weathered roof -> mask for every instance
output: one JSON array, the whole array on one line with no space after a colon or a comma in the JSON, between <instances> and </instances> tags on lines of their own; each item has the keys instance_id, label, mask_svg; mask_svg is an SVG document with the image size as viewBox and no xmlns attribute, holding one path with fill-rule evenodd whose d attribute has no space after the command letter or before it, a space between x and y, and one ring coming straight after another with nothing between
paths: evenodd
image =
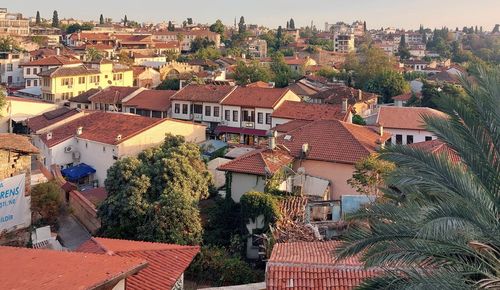
<instances>
[{"instance_id":1,"label":"weathered roof","mask_svg":"<svg viewBox=\"0 0 500 290\"><path fill-rule=\"evenodd\" d=\"M270 88L248 87L237 87L229 96L222 100L222 105L233 106L247 107L270 108L274 108L289 90L288 88Z\"/></svg>"},{"instance_id":2,"label":"weathered roof","mask_svg":"<svg viewBox=\"0 0 500 290\"><path fill-rule=\"evenodd\" d=\"M76 251L110 255L115 256L145 259L150 265L138 274L127 279L127 289L172 289L185 270L200 250L199 246L186 246L171 244L124 240L101 238L91 238L79 247Z\"/></svg>"},{"instance_id":3,"label":"weathered roof","mask_svg":"<svg viewBox=\"0 0 500 290\"><path fill-rule=\"evenodd\" d=\"M358 102L362 102L378 98L376 94L365 92L361 90L346 86L347 85L338 84L340 85L334 85L330 88L324 91L319 92L311 97L311 98L324 100L325 103L336 104L341 104L344 98L348 99L349 104L354 104Z\"/></svg>"},{"instance_id":4,"label":"weathered roof","mask_svg":"<svg viewBox=\"0 0 500 290\"><path fill-rule=\"evenodd\" d=\"M275 150L267 149L260 149L252 151L233 160L218 167L217 169L223 171L227 171L239 173L244 173L265 176L268 174L273 174L293 161L293 157L284 149L278 146Z\"/></svg>"},{"instance_id":5,"label":"weathered roof","mask_svg":"<svg viewBox=\"0 0 500 290\"><path fill-rule=\"evenodd\" d=\"M2 288L5 289L81 289L106 289L114 287L121 280L127 278L143 269L147 266L147 262L143 258L131 257L114 257L94 254L35 249L7 247L1 246L0 251L3 253L0 256L0 263L8 265L14 269L9 275L4 275L2 279Z\"/></svg>"},{"instance_id":6,"label":"weathered roof","mask_svg":"<svg viewBox=\"0 0 500 290\"><path fill-rule=\"evenodd\" d=\"M36 154L40 152L36 147L32 145L28 137L20 135L8 133L0 133L0 150L12 151L17 152L31 154Z\"/></svg>"},{"instance_id":7,"label":"weathered roof","mask_svg":"<svg viewBox=\"0 0 500 290\"><path fill-rule=\"evenodd\" d=\"M77 109L71 109L67 107L62 107L57 109L47 112L35 117L29 118L27 121L27 125L29 129L33 132L37 132L37 131L47 127L63 120L81 112Z\"/></svg>"},{"instance_id":8,"label":"weathered roof","mask_svg":"<svg viewBox=\"0 0 500 290\"><path fill-rule=\"evenodd\" d=\"M124 103L125 106L128 106L142 109L159 111L163 111L165 112L169 110L171 103L170 98L178 91L170 90L143 90L138 94L131 99Z\"/></svg>"},{"instance_id":9,"label":"weathered roof","mask_svg":"<svg viewBox=\"0 0 500 290\"><path fill-rule=\"evenodd\" d=\"M280 118L302 120L312 121L317 120L345 120L347 112L342 112L342 105L319 104L300 102L288 101L284 101L272 114L272 118Z\"/></svg>"},{"instance_id":10,"label":"weathered roof","mask_svg":"<svg viewBox=\"0 0 500 290\"><path fill-rule=\"evenodd\" d=\"M90 104L90 102L89 98L95 94L101 91L101 89L93 88L83 92L83 93L69 99L70 102L82 103L86 103Z\"/></svg>"},{"instance_id":11,"label":"weathered roof","mask_svg":"<svg viewBox=\"0 0 500 290\"><path fill-rule=\"evenodd\" d=\"M88 100L94 103L118 104L121 104L121 101L126 97L140 89L137 87L115 86L110 86L89 97Z\"/></svg>"},{"instance_id":12,"label":"weathered roof","mask_svg":"<svg viewBox=\"0 0 500 290\"><path fill-rule=\"evenodd\" d=\"M431 108L423 107L406 107L384 106L380 106L377 118L377 123L381 125L386 128L401 129L419 130L423 130L425 125L423 121L422 116L427 115L446 118L444 117L448 116L444 113Z\"/></svg>"},{"instance_id":13,"label":"weathered roof","mask_svg":"<svg viewBox=\"0 0 500 290\"><path fill-rule=\"evenodd\" d=\"M97 69L95 69L89 68L84 65L79 65L81 66L73 66L69 67L63 66L43 71L39 73L38 72L38 76L45 77L63 77L68 76L89 75L93 75L98 74L101 72Z\"/></svg>"},{"instance_id":14,"label":"weathered roof","mask_svg":"<svg viewBox=\"0 0 500 290\"><path fill-rule=\"evenodd\" d=\"M23 63L18 66L59 66L73 64L79 64L83 63L80 60L63 56L55 55L54 55L42 58L28 62Z\"/></svg>"},{"instance_id":15,"label":"weathered roof","mask_svg":"<svg viewBox=\"0 0 500 290\"><path fill-rule=\"evenodd\" d=\"M410 144L409 146L413 148L421 149L421 150L435 154L445 154L451 161L456 163L461 161L461 159L457 152L451 148L441 140L436 139L434 140L428 141Z\"/></svg>"},{"instance_id":16,"label":"weathered roof","mask_svg":"<svg viewBox=\"0 0 500 290\"><path fill-rule=\"evenodd\" d=\"M220 85L188 85L179 91L171 97L171 100L176 100L198 102L205 102L218 103L222 100L236 88L232 86Z\"/></svg>"}]
</instances>

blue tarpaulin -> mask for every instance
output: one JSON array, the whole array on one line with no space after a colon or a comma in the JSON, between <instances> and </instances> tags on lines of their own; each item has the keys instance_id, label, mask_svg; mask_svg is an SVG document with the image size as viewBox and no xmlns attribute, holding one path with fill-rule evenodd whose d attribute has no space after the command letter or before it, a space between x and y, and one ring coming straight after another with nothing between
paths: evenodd
<instances>
[{"instance_id":1,"label":"blue tarpaulin","mask_svg":"<svg viewBox=\"0 0 500 290\"><path fill-rule=\"evenodd\" d=\"M62 175L68 180L71 181L76 181L82 178L92 174L96 172L96 170L90 166L84 163L80 163L80 164L61 170Z\"/></svg>"}]
</instances>

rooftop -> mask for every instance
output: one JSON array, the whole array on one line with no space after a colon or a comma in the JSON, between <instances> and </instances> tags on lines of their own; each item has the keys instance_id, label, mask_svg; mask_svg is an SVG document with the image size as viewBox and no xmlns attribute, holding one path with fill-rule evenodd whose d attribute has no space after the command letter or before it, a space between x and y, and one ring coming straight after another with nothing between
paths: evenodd
<instances>
[{"instance_id":1,"label":"rooftop","mask_svg":"<svg viewBox=\"0 0 500 290\"><path fill-rule=\"evenodd\" d=\"M8 133L0 133L0 150L3 150L23 153L34 154L39 153L39 151L36 147L32 145L28 137L21 135L14 134Z\"/></svg>"},{"instance_id":2,"label":"rooftop","mask_svg":"<svg viewBox=\"0 0 500 290\"><path fill-rule=\"evenodd\" d=\"M172 289L176 282L180 277L200 250L199 246L186 246L171 244L157 243L137 241L100 238L92 238L80 246L76 251L108 255L142 259L148 262L149 266L138 274L127 279L127 289Z\"/></svg>"},{"instance_id":3,"label":"rooftop","mask_svg":"<svg viewBox=\"0 0 500 290\"><path fill-rule=\"evenodd\" d=\"M227 171L239 173L244 173L265 176L270 173L273 174L278 171L284 166L289 164L293 161L293 157L284 149L279 146L275 150L267 149L259 149L252 151L218 167L217 169L223 171ZM265 171L269 170L269 172Z\"/></svg>"},{"instance_id":4,"label":"rooftop","mask_svg":"<svg viewBox=\"0 0 500 290\"><path fill-rule=\"evenodd\" d=\"M126 97L140 89L137 87L115 86L110 86L93 95L87 99L93 103L117 104L121 104L121 101Z\"/></svg>"},{"instance_id":5,"label":"rooftop","mask_svg":"<svg viewBox=\"0 0 500 290\"><path fill-rule=\"evenodd\" d=\"M176 100L198 102L205 102L218 103L224 99L230 93L236 89L232 86L218 85L188 85L179 91L171 97L171 100Z\"/></svg>"},{"instance_id":6,"label":"rooftop","mask_svg":"<svg viewBox=\"0 0 500 290\"><path fill-rule=\"evenodd\" d=\"M319 120L345 120L348 112L342 112L342 105L318 104L300 102L286 101L272 113L272 118L280 118L302 120L310 121Z\"/></svg>"},{"instance_id":7,"label":"rooftop","mask_svg":"<svg viewBox=\"0 0 500 290\"><path fill-rule=\"evenodd\" d=\"M452 162L457 163L461 161L461 159L457 152L451 148L446 144L442 141L437 139L435 140L427 141L423 142L415 143L408 145L409 146L413 148L420 149L427 152L435 154L445 154Z\"/></svg>"},{"instance_id":8,"label":"rooftop","mask_svg":"<svg viewBox=\"0 0 500 290\"><path fill-rule=\"evenodd\" d=\"M163 111L165 112L169 110L171 103L170 98L178 91L170 90L143 90L132 98L124 103L124 105L148 110Z\"/></svg>"},{"instance_id":9,"label":"rooftop","mask_svg":"<svg viewBox=\"0 0 500 290\"><path fill-rule=\"evenodd\" d=\"M302 150L303 144L308 144L308 151L305 158L313 160L352 164L376 151L386 140L390 138L390 134L385 132L382 136L370 128L335 120L318 120L304 125L288 132L278 138L278 143L288 148L293 156L298 157L303 155Z\"/></svg>"},{"instance_id":10,"label":"rooftop","mask_svg":"<svg viewBox=\"0 0 500 290\"><path fill-rule=\"evenodd\" d=\"M57 123L65 119L80 113L79 109L71 109L67 107L62 107L57 109L47 112L35 117L29 118L27 121L27 126L32 132L36 132L42 129Z\"/></svg>"},{"instance_id":11,"label":"rooftop","mask_svg":"<svg viewBox=\"0 0 500 290\"><path fill-rule=\"evenodd\" d=\"M323 99L325 103L336 104L341 104L344 98L348 99L349 104L354 104L358 102L363 102L378 98L376 94L370 93L341 84L337 84L324 91L322 91L310 97L312 98L319 99Z\"/></svg>"},{"instance_id":12,"label":"rooftop","mask_svg":"<svg viewBox=\"0 0 500 290\"><path fill-rule=\"evenodd\" d=\"M98 74L101 72L97 69L88 68L88 67L84 65L81 65L77 66L73 66L69 67L63 66L46 70L39 73L38 76L45 77L61 77L70 76L89 75L93 75Z\"/></svg>"},{"instance_id":13,"label":"rooftop","mask_svg":"<svg viewBox=\"0 0 500 290\"><path fill-rule=\"evenodd\" d=\"M17 270L5 275L2 279L2 289L69 289L110 289L116 285L119 281L128 277L138 272L146 267L147 263L143 258L129 257L114 257L92 254L57 251L7 247L2 246L0 249L2 253L0 256L0 263L7 265Z\"/></svg>"},{"instance_id":14,"label":"rooftop","mask_svg":"<svg viewBox=\"0 0 500 290\"><path fill-rule=\"evenodd\" d=\"M101 91L101 89L93 88L83 92L83 93L69 99L70 102L82 103L86 103L90 104L90 102L89 98L95 94Z\"/></svg>"},{"instance_id":15,"label":"rooftop","mask_svg":"<svg viewBox=\"0 0 500 290\"><path fill-rule=\"evenodd\" d=\"M274 108L287 92L291 91L287 88L271 88L249 87L237 87L229 96L222 100L222 104L228 106L232 106L267 108Z\"/></svg>"},{"instance_id":16,"label":"rooftop","mask_svg":"<svg viewBox=\"0 0 500 290\"><path fill-rule=\"evenodd\" d=\"M311 242L277 243L274 247L272 253L267 265L266 278L266 283L267 289L318 289L347 290L353 289L361 283L363 279L374 276L381 272L381 269L364 268L363 264L355 257L340 261L335 259L333 252L339 245L339 241L327 241L325 242Z\"/></svg>"},{"instance_id":17,"label":"rooftop","mask_svg":"<svg viewBox=\"0 0 500 290\"><path fill-rule=\"evenodd\" d=\"M83 63L80 60L63 56L56 55L52 55L47 57L46 57L20 64L20 66L59 66L73 64L79 64Z\"/></svg>"},{"instance_id":18,"label":"rooftop","mask_svg":"<svg viewBox=\"0 0 500 290\"><path fill-rule=\"evenodd\" d=\"M421 116L428 115L445 118L446 114L431 108L423 107L406 107L384 106L380 106L376 122L386 128L400 129L419 130L423 130L425 125Z\"/></svg>"}]
</instances>

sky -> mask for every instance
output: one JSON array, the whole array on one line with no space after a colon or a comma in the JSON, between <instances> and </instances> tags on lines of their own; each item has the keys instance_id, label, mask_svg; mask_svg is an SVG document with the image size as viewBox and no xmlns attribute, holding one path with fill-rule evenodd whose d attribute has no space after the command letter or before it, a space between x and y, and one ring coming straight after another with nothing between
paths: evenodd
<instances>
[{"instance_id":1,"label":"sky","mask_svg":"<svg viewBox=\"0 0 500 290\"><path fill-rule=\"evenodd\" d=\"M57 10L60 18L75 18L85 20L98 20L100 14L118 21L126 14L128 19L140 22L159 22L173 20L180 23L188 17L192 17L195 23L213 23L216 19L220 19L227 25L233 25L235 17L244 16L247 24L258 24L274 28L280 25L285 26L288 19L293 18L297 27L309 25L312 20L318 29L323 29L326 22L333 23L340 21L351 23L355 20L365 20L369 28L392 27L411 29L417 29L421 23L430 28L446 26L451 28L476 25L483 26L485 30L491 30L496 23L500 23L500 0L312 0L186 0L182 1L162 0L40 0L0 0L0 7L6 7L11 12L22 12L26 17L35 16L37 9L43 18L51 18L53 10Z\"/></svg>"}]
</instances>

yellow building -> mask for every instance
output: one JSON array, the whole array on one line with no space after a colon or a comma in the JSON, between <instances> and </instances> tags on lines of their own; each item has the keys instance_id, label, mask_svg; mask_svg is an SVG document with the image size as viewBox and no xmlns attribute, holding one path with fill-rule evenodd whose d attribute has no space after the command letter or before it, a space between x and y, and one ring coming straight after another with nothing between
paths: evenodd
<instances>
[{"instance_id":1,"label":"yellow building","mask_svg":"<svg viewBox=\"0 0 500 290\"><path fill-rule=\"evenodd\" d=\"M47 70L38 74L42 79L42 99L53 102L59 102L67 100L84 92L94 88L105 88L109 86L133 86L133 70L129 67L111 62L107 60L100 60L102 61L88 63L76 66L64 66Z\"/></svg>"}]
</instances>

